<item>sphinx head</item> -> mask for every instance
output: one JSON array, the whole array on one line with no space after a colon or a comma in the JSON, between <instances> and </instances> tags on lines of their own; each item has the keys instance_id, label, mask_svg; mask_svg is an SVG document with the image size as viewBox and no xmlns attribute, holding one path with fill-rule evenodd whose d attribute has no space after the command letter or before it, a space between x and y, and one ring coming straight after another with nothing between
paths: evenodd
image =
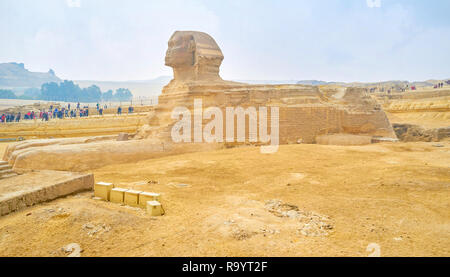
<instances>
[{"instance_id":1,"label":"sphinx head","mask_svg":"<svg viewBox=\"0 0 450 277\"><path fill-rule=\"evenodd\" d=\"M192 31L176 31L169 40L165 60L165 64L173 68L175 81L212 81L221 80L219 73L219 68L224 57L219 47L212 37L205 33Z\"/></svg>"}]
</instances>

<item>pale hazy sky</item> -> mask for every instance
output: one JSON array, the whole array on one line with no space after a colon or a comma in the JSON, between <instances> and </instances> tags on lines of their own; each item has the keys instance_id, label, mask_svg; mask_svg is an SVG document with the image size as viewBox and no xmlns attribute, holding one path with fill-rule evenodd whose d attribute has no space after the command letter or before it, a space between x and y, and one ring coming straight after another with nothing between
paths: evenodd
<instances>
[{"instance_id":1,"label":"pale hazy sky","mask_svg":"<svg viewBox=\"0 0 450 277\"><path fill-rule=\"evenodd\" d=\"M80 0L0 0L0 62L23 62L31 71L47 71L51 67L59 77L67 79L112 80L141 80L172 74L171 69L164 66L164 57L168 39L175 30L195 30L207 32L217 41L225 56L221 69L223 79L284 80L293 79L297 80L312 79L331 81L375 81L396 79L407 80L421 80L450 77L450 1L445 0L276 0Z\"/></svg>"}]
</instances>

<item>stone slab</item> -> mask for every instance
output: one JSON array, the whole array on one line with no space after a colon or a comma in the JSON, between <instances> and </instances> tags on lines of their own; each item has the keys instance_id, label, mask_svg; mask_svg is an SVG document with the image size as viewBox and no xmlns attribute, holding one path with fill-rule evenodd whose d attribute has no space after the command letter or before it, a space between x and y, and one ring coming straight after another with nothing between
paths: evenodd
<instances>
[{"instance_id":1,"label":"stone slab","mask_svg":"<svg viewBox=\"0 0 450 277\"><path fill-rule=\"evenodd\" d=\"M125 192L124 199L124 203L127 205L135 207L139 207L139 196L142 192L143 191L129 190Z\"/></svg>"},{"instance_id":2,"label":"stone slab","mask_svg":"<svg viewBox=\"0 0 450 277\"><path fill-rule=\"evenodd\" d=\"M139 205L143 208L145 209L147 206L147 202L150 201L161 201L160 196L160 194L151 192L144 192L139 195Z\"/></svg>"},{"instance_id":3,"label":"stone slab","mask_svg":"<svg viewBox=\"0 0 450 277\"><path fill-rule=\"evenodd\" d=\"M161 204L157 201L148 201L146 202L147 208L147 213L151 215L152 216L160 216L164 214L164 211Z\"/></svg>"},{"instance_id":4,"label":"stone slab","mask_svg":"<svg viewBox=\"0 0 450 277\"><path fill-rule=\"evenodd\" d=\"M94 185L94 196L97 197L98 197L106 201L109 201L110 199L110 193L114 186L112 183L99 182Z\"/></svg>"},{"instance_id":5,"label":"stone slab","mask_svg":"<svg viewBox=\"0 0 450 277\"><path fill-rule=\"evenodd\" d=\"M117 188L113 188L110 193L110 201L114 203L120 203L118 204L124 203L124 198L125 192L129 189Z\"/></svg>"},{"instance_id":6,"label":"stone slab","mask_svg":"<svg viewBox=\"0 0 450 277\"><path fill-rule=\"evenodd\" d=\"M94 183L94 178L93 174L77 173L73 172L55 171L44 170L31 172L1 180L0 181L0 216L2 216L29 206L44 202L85 190L92 190Z\"/></svg>"}]
</instances>

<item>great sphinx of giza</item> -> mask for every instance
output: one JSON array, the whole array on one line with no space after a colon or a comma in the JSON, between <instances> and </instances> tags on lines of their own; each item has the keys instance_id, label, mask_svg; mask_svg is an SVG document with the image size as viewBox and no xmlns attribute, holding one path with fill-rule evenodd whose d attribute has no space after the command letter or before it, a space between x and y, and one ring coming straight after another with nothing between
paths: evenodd
<instances>
[{"instance_id":1,"label":"great sphinx of giza","mask_svg":"<svg viewBox=\"0 0 450 277\"><path fill-rule=\"evenodd\" d=\"M220 66L224 58L221 50L212 37L205 33L192 31L177 31L170 38L164 64L173 68L174 78L164 88L158 99L158 104L148 117L148 124L143 125L131 141L120 141L91 138L55 139L49 140L32 140L11 145L5 153L3 159L14 165L14 169L47 169L80 171L120 162L132 162L157 157L195 151L203 151L241 144L250 144L263 145L269 143L260 141L255 128L250 128L250 115L245 126L245 140L229 140L225 139L206 142L202 136L192 136L192 141L174 142L173 131L180 119L172 113L180 107L193 112L193 119L189 126L193 134L207 125L210 118L198 117L195 103L201 103L202 112L211 107L226 114L229 108L242 108L248 111L255 107L277 108L278 136L278 143L283 144L298 143L316 143L319 137L340 134L356 135L372 138L397 138L383 110L362 88L334 88L299 85L252 85L222 80L220 76ZM274 131L271 123L275 120L271 111L272 117L268 116L270 131ZM232 126L233 136L238 134L237 126ZM225 123L221 133L225 134L229 131Z\"/></svg>"}]
</instances>

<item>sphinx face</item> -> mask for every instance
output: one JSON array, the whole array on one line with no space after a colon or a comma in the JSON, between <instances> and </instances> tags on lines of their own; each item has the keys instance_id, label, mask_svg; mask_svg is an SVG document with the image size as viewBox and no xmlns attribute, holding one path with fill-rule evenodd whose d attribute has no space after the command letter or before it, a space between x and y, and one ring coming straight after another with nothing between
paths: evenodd
<instances>
[{"instance_id":1,"label":"sphinx face","mask_svg":"<svg viewBox=\"0 0 450 277\"><path fill-rule=\"evenodd\" d=\"M165 60L165 65L173 67L177 67L192 66L194 65L194 61L195 43L192 35L182 34L176 34L169 40Z\"/></svg>"}]
</instances>

